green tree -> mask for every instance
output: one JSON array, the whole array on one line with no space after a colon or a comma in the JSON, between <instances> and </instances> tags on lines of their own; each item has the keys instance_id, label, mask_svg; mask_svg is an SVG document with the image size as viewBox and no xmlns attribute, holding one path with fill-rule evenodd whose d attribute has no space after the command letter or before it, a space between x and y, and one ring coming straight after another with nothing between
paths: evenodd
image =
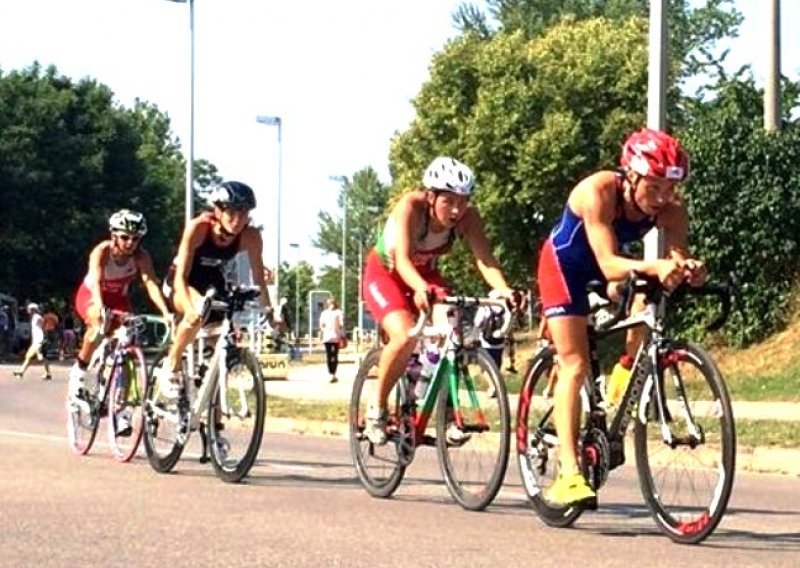
<instances>
[{"instance_id":1,"label":"green tree","mask_svg":"<svg viewBox=\"0 0 800 568\"><path fill-rule=\"evenodd\" d=\"M477 189L473 200L484 218L487 233L508 276L515 285L531 284L534 261L538 248L564 203L568 190L582 177L598 167L613 167L623 135L644 121L647 70L645 23L637 17L613 24L604 19L559 23L541 37L528 39L520 32L496 35L488 41L470 33L451 42L433 58L430 77L413 102L418 114L409 129L393 138L390 156L396 192L420 185L416 181L429 161L438 154L453 155L471 166L476 171ZM460 288L482 286L469 255L462 251L444 260L445 274Z\"/></svg>"},{"instance_id":2,"label":"green tree","mask_svg":"<svg viewBox=\"0 0 800 568\"><path fill-rule=\"evenodd\" d=\"M650 0L484 0L486 12L470 3L462 4L453 15L453 21L457 28L465 32L474 32L487 39L498 33L510 33L520 31L529 39L545 35L554 26L565 20L581 21L603 17L613 22L623 21L633 16L646 20L649 16ZM733 0L709 0L698 6L688 0L671 0L668 4L668 23L670 30L670 49L678 80L717 68L726 53L717 54L713 51L717 41L723 38L736 36L742 16L733 6ZM490 21L496 22L496 29L491 26Z\"/></svg>"},{"instance_id":3,"label":"green tree","mask_svg":"<svg viewBox=\"0 0 800 568\"><path fill-rule=\"evenodd\" d=\"M107 235L107 218L115 210L126 206L143 211L151 228L144 245L153 253L157 266L163 268L171 258L181 222L183 167L178 145L171 133L168 117L149 104L137 102L132 110L115 104L112 90L90 79L75 81L60 75L54 67L44 68L35 64L28 69L0 74L0 208L4 213L4 221L0 226L0 245L4 252L4 261L0 266L0 288L22 297L70 299L84 272L90 247Z\"/></svg>"},{"instance_id":4,"label":"green tree","mask_svg":"<svg viewBox=\"0 0 800 568\"><path fill-rule=\"evenodd\" d=\"M340 213L346 200L347 229L346 244L346 290L347 294L344 317L349 328L358 322L359 274L359 259L365 257L376 239L377 230L381 228L385 215L389 197L388 189L378 179L377 172L369 166L355 173L351 180L345 180L341 185L338 200ZM319 214L319 231L314 243L317 248L339 257L341 264L342 250L342 215L336 216L323 210ZM320 286L332 292L336 298L341 298L341 266L323 268Z\"/></svg>"},{"instance_id":5,"label":"green tree","mask_svg":"<svg viewBox=\"0 0 800 568\"><path fill-rule=\"evenodd\" d=\"M797 190L800 180L797 165L800 161L800 121L790 118L800 104L800 82L784 81L783 90L784 127L780 133L768 133L763 130L762 117L763 92L755 87L752 77L723 79L703 100L696 100L688 109L691 122L681 135L692 156L693 171L684 189L691 216L691 240L698 256L707 260L712 274L719 278L734 271L742 281L742 301L747 317L725 327L729 337L739 342L758 340L779 329L787 320L789 302L800 264L800 195ZM684 325L690 327L702 319L697 312L682 313Z\"/></svg>"}]
</instances>

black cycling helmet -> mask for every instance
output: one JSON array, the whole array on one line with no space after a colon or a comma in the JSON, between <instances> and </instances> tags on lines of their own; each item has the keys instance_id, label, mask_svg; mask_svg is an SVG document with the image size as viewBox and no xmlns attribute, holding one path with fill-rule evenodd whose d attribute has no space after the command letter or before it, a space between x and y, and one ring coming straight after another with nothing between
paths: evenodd
<instances>
[{"instance_id":1,"label":"black cycling helmet","mask_svg":"<svg viewBox=\"0 0 800 568\"><path fill-rule=\"evenodd\" d=\"M251 210L256 207L256 200L254 192L252 188L244 183L236 181L226 181L214 188L210 193L209 198L209 202L214 205L223 208L244 209Z\"/></svg>"}]
</instances>

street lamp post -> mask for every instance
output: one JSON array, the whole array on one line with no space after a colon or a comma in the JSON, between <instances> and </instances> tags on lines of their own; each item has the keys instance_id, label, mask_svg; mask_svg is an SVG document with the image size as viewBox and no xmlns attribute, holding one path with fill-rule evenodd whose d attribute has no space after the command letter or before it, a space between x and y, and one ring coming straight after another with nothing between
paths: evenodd
<instances>
[{"instance_id":1,"label":"street lamp post","mask_svg":"<svg viewBox=\"0 0 800 568\"><path fill-rule=\"evenodd\" d=\"M276 258L275 281L275 293L276 301L280 302L280 280L281 250L281 205L282 163L282 137L281 133L282 125L281 117L275 116L258 115L256 119L258 123L270 126L277 126L278 156L278 175L277 198L276 229L276 247L277 251Z\"/></svg>"},{"instance_id":2,"label":"street lamp post","mask_svg":"<svg viewBox=\"0 0 800 568\"><path fill-rule=\"evenodd\" d=\"M346 263L347 211L347 205L348 181L346 176L338 175L332 175L328 178L341 183L344 191L342 209L343 218L342 223L342 254L341 277L341 302L340 300L342 314L346 314Z\"/></svg>"},{"instance_id":3,"label":"street lamp post","mask_svg":"<svg viewBox=\"0 0 800 568\"><path fill-rule=\"evenodd\" d=\"M297 250L297 254L294 271L295 273L295 319L294 323L295 333L295 343L298 343L300 335L300 328L299 330L300 322L299 295L299 249L300 245L297 243L290 243L289 246Z\"/></svg>"},{"instance_id":4,"label":"street lamp post","mask_svg":"<svg viewBox=\"0 0 800 568\"><path fill-rule=\"evenodd\" d=\"M187 3L189 7L190 41L190 92L189 109L190 117L189 126L188 149L186 168L185 195L185 221L187 225L191 220L193 216L193 172L194 150L195 84L195 48L194 25L194 0L168 0L177 3Z\"/></svg>"}]
</instances>

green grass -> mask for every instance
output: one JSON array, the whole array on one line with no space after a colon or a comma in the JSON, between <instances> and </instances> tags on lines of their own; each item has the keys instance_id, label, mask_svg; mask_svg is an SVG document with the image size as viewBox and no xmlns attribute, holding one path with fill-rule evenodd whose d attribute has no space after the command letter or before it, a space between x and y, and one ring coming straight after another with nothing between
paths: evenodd
<instances>
[{"instance_id":1,"label":"green grass","mask_svg":"<svg viewBox=\"0 0 800 568\"><path fill-rule=\"evenodd\" d=\"M740 449L745 449L759 447L800 448L800 421L793 422L769 420L737 420L736 425L738 445ZM301 401L274 396L269 396L267 404L267 420L271 417L316 421L324 421L346 423L348 414L348 406L346 402L335 403L316 401Z\"/></svg>"},{"instance_id":2,"label":"green grass","mask_svg":"<svg viewBox=\"0 0 800 568\"><path fill-rule=\"evenodd\" d=\"M768 447L791 448L800 449L800 422L796 421L792 422L768 420L736 420L737 441L740 448Z\"/></svg>"},{"instance_id":3,"label":"green grass","mask_svg":"<svg viewBox=\"0 0 800 568\"><path fill-rule=\"evenodd\" d=\"M730 373L726 378L732 400L800 402L800 365L794 365L791 367L778 373L754 376L738 373Z\"/></svg>"}]
</instances>

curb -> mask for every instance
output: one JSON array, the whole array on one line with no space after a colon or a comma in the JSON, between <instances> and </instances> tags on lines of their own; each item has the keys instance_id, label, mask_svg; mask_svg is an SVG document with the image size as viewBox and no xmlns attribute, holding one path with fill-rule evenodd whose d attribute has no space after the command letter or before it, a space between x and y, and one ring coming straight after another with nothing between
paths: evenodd
<instances>
[{"instance_id":1,"label":"curb","mask_svg":"<svg viewBox=\"0 0 800 568\"><path fill-rule=\"evenodd\" d=\"M736 459L736 471L741 472L767 474L776 474L800 477L800 450L783 448L757 447L759 448L738 448ZM327 421L300 420L282 417L271 417L268 414L265 429L265 433L282 434L291 434L347 440L349 434L347 424L341 422Z\"/></svg>"}]
</instances>

